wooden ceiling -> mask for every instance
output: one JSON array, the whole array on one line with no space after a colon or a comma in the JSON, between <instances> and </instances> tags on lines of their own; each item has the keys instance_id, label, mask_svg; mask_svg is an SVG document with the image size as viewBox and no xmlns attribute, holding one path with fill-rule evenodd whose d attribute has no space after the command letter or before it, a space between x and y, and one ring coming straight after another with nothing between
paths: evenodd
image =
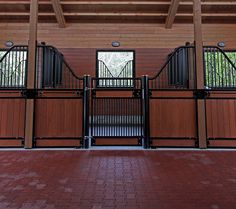
<instances>
[{"instance_id":1,"label":"wooden ceiling","mask_svg":"<svg viewBox=\"0 0 236 209\"><path fill-rule=\"evenodd\" d=\"M81 0L39 0L39 22L50 23L58 22L60 27L65 27L67 23L162 23L166 25L166 28L171 28L173 22L176 23L192 23L193 19L193 0L89 0L85 1ZM203 23L236 23L236 0L202 0L202 17ZM0 22L8 23L9 22L29 22L30 0L0 0Z\"/></svg>"}]
</instances>

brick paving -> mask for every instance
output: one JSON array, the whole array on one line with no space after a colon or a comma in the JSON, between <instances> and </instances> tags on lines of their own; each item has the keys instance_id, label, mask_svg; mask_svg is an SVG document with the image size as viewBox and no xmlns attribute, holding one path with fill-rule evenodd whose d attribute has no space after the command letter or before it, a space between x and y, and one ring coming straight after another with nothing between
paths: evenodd
<instances>
[{"instance_id":1,"label":"brick paving","mask_svg":"<svg viewBox=\"0 0 236 209\"><path fill-rule=\"evenodd\" d=\"M128 151L124 150L104 151L100 150L86 151L72 150L64 151L0 151L0 209L116 209L232 209L236 209L236 151L229 152L221 151L214 152L198 151Z\"/></svg>"}]
</instances>

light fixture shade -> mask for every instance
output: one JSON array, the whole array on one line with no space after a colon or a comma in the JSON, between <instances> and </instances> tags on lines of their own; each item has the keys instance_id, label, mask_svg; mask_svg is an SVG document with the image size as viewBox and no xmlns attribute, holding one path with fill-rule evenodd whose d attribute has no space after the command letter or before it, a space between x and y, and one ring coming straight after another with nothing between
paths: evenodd
<instances>
[{"instance_id":1,"label":"light fixture shade","mask_svg":"<svg viewBox=\"0 0 236 209\"><path fill-rule=\"evenodd\" d=\"M116 41L113 41L112 44L113 47L119 47L120 46L120 42Z\"/></svg>"},{"instance_id":2,"label":"light fixture shade","mask_svg":"<svg viewBox=\"0 0 236 209\"><path fill-rule=\"evenodd\" d=\"M218 47L225 47L225 43L223 42L218 42L217 46L218 44Z\"/></svg>"},{"instance_id":3,"label":"light fixture shade","mask_svg":"<svg viewBox=\"0 0 236 209\"><path fill-rule=\"evenodd\" d=\"M5 44L6 47L11 47L15 44L11 41L6 41Z\"/></svg>"}]
</instances>

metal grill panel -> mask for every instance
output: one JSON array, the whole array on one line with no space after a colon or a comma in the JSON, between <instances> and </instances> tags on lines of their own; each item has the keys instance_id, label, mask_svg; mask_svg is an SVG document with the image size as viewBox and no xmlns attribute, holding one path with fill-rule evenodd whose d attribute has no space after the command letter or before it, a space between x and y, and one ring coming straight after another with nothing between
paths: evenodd
<instances>
[{"instance_id":1,"label":"metal grill panel","mask_svg":"<svg viewBox=\"0 0 236 209\"><path fill-rule=\"evenodd\" d=\"M136 97L128 98L130 97L125 98L117 97L114 98L110 97L99 97L97 98L93 98L92 105L91 128L91 133L93 137L138 137L142 136L142 114L141 99Z\"/></svg>"}]
</instances>

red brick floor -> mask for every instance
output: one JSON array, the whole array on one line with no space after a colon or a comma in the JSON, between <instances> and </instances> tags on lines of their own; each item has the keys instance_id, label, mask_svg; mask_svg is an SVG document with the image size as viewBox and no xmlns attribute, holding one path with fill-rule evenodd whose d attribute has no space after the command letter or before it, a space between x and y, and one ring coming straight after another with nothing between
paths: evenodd
<instances>
[{"instance_id":1,"label":"red brick floor","mask_svg":"<svg viewBox=\"0 0 236 209\"><path fill-rule=\"evenodd\" d=\"M76 151L0 151L0 209L110 209L114 208L125 209L134 209L138 208L151 209L236 209L236 151L230 152L219 151L215 152L197 151L107 151Z\"/></svg>"}]
</instances>

